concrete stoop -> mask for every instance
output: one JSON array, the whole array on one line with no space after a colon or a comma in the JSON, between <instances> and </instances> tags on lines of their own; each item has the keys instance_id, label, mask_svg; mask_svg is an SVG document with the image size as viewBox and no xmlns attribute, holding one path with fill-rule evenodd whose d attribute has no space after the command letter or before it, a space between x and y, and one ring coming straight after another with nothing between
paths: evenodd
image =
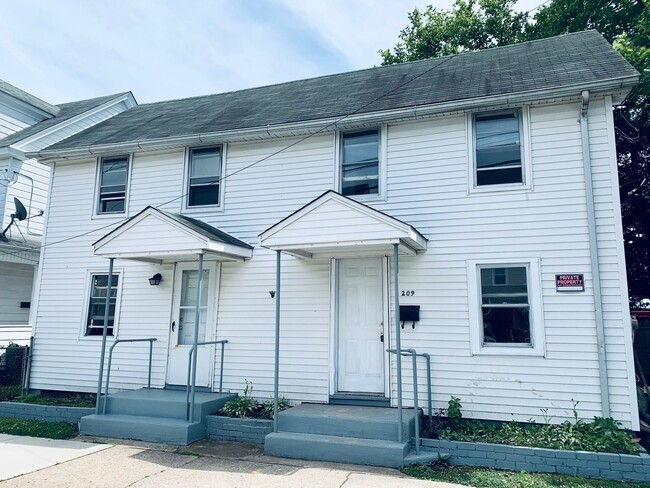
<instances>
[{"instance_id":1,"label":"concrete stoop","mask_svg":"<svg viewBox=\"0 0 650 488\"><path fill-rule=\"evenodd\" d=\"M392 408L340 405L303 404L278 414L278 432L267 435L265 439L265 454L273 456L389 467L400 467L409 464L438 459L437 452L421 452L419 456L411 455L412 447L410 442L398 442L398 422L397 409ZM403 409L403 437L407 440L413 436L416 418L413 409Z\"/></svg>"},{"instance_id":2,"label":"concrete stoop","mask_svg":"<svg viewBox=\"0 0 650 488\"><path fill-rule=\"evenodd\" d=\"M80 434L85 435L130 439L181 445L186 445L205 437L205 417L216 412L229 400L237 395L212 393L197 393L194 412L194 422L185 421L185 412L187 408L185 391L180 391L144 388L139 390L124 391L109 395L106 405L106 414L82 416L79 426Z\"/></svg>"}]
</instances>

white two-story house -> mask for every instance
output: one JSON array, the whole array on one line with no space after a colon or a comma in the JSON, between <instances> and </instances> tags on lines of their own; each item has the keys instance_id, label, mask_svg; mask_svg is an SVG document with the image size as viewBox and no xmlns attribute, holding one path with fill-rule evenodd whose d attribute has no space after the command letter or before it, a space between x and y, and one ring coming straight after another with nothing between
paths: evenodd
<instances>
[{"instance_id":1,"label":"white two-story house","mask_svg":"<svg viewBox=\"0 0 650 488\"><path fill-rule=\"evenodd\" d=\"M395 349L399 330L401 347L430 354L433 405L444 408L452 395L461 399L465 416L493 420L572 419L575 402L579 417L611 416L630 429L639 429L621 224L612 110L638 81L638 74L597 32L589 31L489 50L200 97L138 105L62 141L28 154L52 168L46 232L37 283L36 324L30 388L95 392L104 323L109 260L114 263L106 339L153 338L151 387L163 389L187 384L188 350L194 339L199 254L203 260L198 343L225 340L224 356L214 343L198 347L196 385L215 392L222 378L224 390L240 391L252 381L255 396L269 399L274 391L276 304L279 298L279 393L295 402L368 402L396 406L398 384ZM131 343L115 348L111 373L111 389L136 389L148 384L148 343ZM404 404L411 402L413 389L409 360L402 359ZM427 379L422 369L418 380L421 406L426 406ZM397 324L396 298L402 308Z\"/></svg>"},{"instance_id":2,"label":"white two-story house","mask_svg":"<svg viewBox=\"0 0 650 488\"><path fill-rule=\"evenodd\" d=\"M47 199L50 175L49 167L26 156L28 151L36 151L64 139L135 105L135 101L130 93L126 93L58 105L52 105L0 79L0 324L0 345L9 341L20 342L28 341L31 333L30 311L34 278L38 266L42 234L47 211ZM15 199L25 208L24 220L19 219Z\"/></svg>"}]
</instances>

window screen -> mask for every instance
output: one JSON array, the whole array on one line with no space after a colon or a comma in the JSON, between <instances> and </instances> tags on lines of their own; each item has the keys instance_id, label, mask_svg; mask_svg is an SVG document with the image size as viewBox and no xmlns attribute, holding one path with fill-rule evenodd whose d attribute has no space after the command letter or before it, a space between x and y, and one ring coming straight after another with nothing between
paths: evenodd
<instances>
[{"instance_id":1,"label":"window screen","mask_svg":"<svg viewBox=\"0 0 650 488\"><path fill-rule=\"evenodd\" d=\"M188 207L198 206L215 205L219 205L221 170L222 162L221 151L221 147L214 148L199 148L190 150L189 163L189 172Z\"/></svg>"},{"instance_id":2,"label":"window screen","mask_svg":"<svg viewBox=\"0 0 650 488\"><path fill-rule=\"evenodd\" d=\"M513 183L523 183L523 177L521 151L519 113L506 113L503 114L476 116L475 121L475 142L476 186Z\"/></svg>"},{"instance_id":3,"label":"window screen","mask_svg":"<svg viewBox=\"0 0 650 488\"><path fill-rule=\"evenodd\" d=\"M359 132L342 135L341 176L341 194L348 195L378 194L379 190L379 130Z\"/></svg>"},{"instance_id":4,"label":"window screen","mask_svg":"<svg viewBox=\"0 0 650 488\"><path fill-rule=\"evenodd\" d=\"M100 171L99 205L98 213L102 214L107 213L121 213L125 212L126 187L128 178L128 155L114 158L105 158L101 160Z\"/></svg>"}]
</instances>

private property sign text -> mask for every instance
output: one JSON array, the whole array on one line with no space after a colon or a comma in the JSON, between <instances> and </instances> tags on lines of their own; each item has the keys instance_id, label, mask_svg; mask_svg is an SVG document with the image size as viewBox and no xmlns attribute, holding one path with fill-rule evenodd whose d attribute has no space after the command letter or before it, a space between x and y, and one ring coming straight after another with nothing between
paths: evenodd
<instances>
[{"instance_id":1,"label":"private property sign text","mask_svg":"<svg viewBox=\"0 0 650 488\"><path fill-rule=\"evenodd\" d=\"M556 291L560 292L577 291L584 291L584 274L561 274L559 275L555 275L556 283Z\"/></svg>"}]
</instances>

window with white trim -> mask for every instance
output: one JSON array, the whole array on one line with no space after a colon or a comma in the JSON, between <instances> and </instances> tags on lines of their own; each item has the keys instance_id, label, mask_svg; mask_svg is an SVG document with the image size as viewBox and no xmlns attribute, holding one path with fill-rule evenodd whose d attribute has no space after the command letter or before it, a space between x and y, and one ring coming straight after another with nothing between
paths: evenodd
<instances>
[{"instance_id":1,"label":"window with white trim","mask_svg":"<svg viewBox=\"0 0 650 488\"><path fill-rule=\"evenodd\" d=\"M222 164L222 146L205 148L193 148L189 150L188 176L187 207L219 206L221 194Z\"/></svg>"},{"instance_id":2,"label":"window with white trim","mask_svg":"<svg viewBox=\"0 0 650 488\"><path fill-rule=\"evenodd\" d=\"M539 280L539 261L535 258L534 259L508 260L504 262L482 262L470 261L468 268L470 295L470 315L472 351L476 354L522 354L543 355L544 338L541 298L541 286Z\"/></svg>"},{"instance_id":3,"label":"window with white trim","mask_svg":"<svg viewBox=\"0 0 650 488\"><path fill-rule=\"evenodd\" d=\"M94 336L103 335L103 331L106 306L106 299L108 287L108 274L92 274L91 279L85 331L85 336ZM107 335L113 336L115 317L116 303L118 294L119 274L113 274L109 304Z\"/></svg>"},{"instance_id":4,"label":"window with white trim","mask_svg":"<svg viewBox=\"0 0 650 488\"><path fill-rule=\"evenodd\" d=\"M98 201L98 206L97 213L101 214L124 213L126 208L126 197L129 167L129 156L101 158L100 165Z\"/></svg>"},{"instance_id":5,"label":"window with white trim","mask_svg":"<svg viewBox=\"0 0 650 488\"><path fill-rule=\"evenodd\" d=\"M482 114L474 114L473 119L474 151L474 187L480 187L494 185L525 184L522 145L522 119L520 110L505 112Z\"/></svg>"},{"instance_id":6,"label":"window with white trim","mask_svg":"<svg viewBox=\"0 0 650 488\"><path fill-rule=\"evenodd\" d=\"M340 192L344 195L375 195L380 193L380 155L381 141L379 128L365 131L347 132L341 134Z\"/></svg>"}]
</instances>

